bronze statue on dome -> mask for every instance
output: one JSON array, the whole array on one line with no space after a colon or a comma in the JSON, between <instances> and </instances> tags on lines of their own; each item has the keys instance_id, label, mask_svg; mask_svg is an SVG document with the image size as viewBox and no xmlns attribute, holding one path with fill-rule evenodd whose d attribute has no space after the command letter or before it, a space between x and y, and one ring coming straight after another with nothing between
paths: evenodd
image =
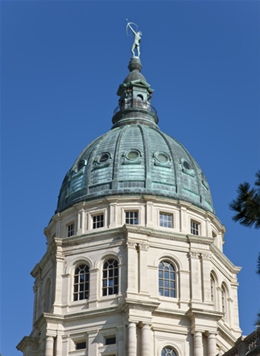
<instances>
[{"instance_id":1,"label":"bronze statue on dome","mask_svg":"<svg viewBox=\"0 0 260 356\"><path fill-rule=\"evenodd\" d=\"M132 46L131 51L133 55L133 58L140 58L140 44L141 40L142 32L136 30L136 32L131 25L131 24L136 26L137 29L138 27L135 23L131 22L128 22L128 19L126 19L127 23L126 28L126 32L128 36L127 29L129 28L132 32L134 35L134 41ZM135 50L137 50L137 57L135 54Z\"/></svg>"}]
</instances>

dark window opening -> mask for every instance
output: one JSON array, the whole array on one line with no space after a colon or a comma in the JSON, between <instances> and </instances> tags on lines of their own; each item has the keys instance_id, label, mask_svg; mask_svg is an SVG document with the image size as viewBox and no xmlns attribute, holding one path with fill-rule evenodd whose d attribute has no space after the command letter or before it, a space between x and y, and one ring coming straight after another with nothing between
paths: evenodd
<instances>
[{"instance_id":1,"label":"dark window opening","mask_svg":"<svg viewBox=\"0 0 260 356\"><path fill-rule=\"evenodd\" d=\"M199 223L195 222L196 221L191 221L191 234L195 235L199 235Z\"/></svg>"},{"instance_id":2,"label":"dark window opening","mask_svg":"<svg viewBox=\"0 0 260 356\"><path fill-rule=\"evenodd\" d=\"M72 223L68 225L67 228L67 232L68 232L67 236L69 237L74 235L74 223Z\"/></svg>"},{"instance_id":3,"label":"dark window opening","mask_svg":"<svg viewBox=\"0 0 260 356\"><path fill-rule=\"evenodd\" d=\"M90 298L89 297L89 267L86 265L80 265L75 269L74 280L74 286L73 297L74 301L82 300Z\"/></svg>"},{"instance_id":4,"label":"dark window opening","mask_svg":"<svg viewBox=\"0 0 260 356\"><path fill-rule=\"evenodd\" d=\"M171 297L176 297L176 286L175 269L173 265L170 262L166 261L161 261L159 265L159 287L159 294L160 296Z\"/></svg>"},{"instance_id":5,"label":"dark window opening","mask_svg":"<svg viewBox=\"0 0 260 356\"><path fill-rule=\"evenodd\" d=\"M100 163L102 163L106 162L109 158L109 154L107 153L103 153L105 154L102 154L99 160Z\"/></svg>"},{"instance_id":6,"label":"dark window opening","mask_svg":"<svg viewBox=\"0 0 260 356\"><path fill-rule=\"evenodd\" d=\"M86 349L86 342L80 342L76 343L76 350L85 349Z\"/></svg>"},{"instance_id":7,"label":"dark window opening","mask_svg":"<svg viewBox=\"0 0 260 356\"><path fill-rule=\"evenodd\" d=\"M186 161L183 162L183 167L188 170L190 169L190 164Z\"/></svg>"},{"instance_id":8,"label":"dark window opening","mask_svg":"<svg viewBox=\"0 0 260 356\"><path fill-rule=\"evenodd\" d=\"M104 226L104 214L100 214L100 215L93 216L93 229L95 229L100 228Z\"/></svg>"},{"instance_id":9,"label":"dark window opening","mask_svg":"<svg viewBox=\"0 0 260 356\"><path fill-rule=\"evenodd\" d=\"M116 338L114 335L113 337L109 337L105 338L105 345L117 344L116 343Z\"/></svg>"},{"instance_id":10,"label":"dark window opening","mask_svg":"<svg viewBox=\"0 0 260 356\"><path fill-rule=\"evenodd\" d=\"M118 262L117 260L109 259L104 263L103 270L102 292L103 296L118 294L119 280L119 273Z\"/></svg>"},{"instance_id":11,"label":"dark window opening","mask_svg":"<svg viewBox=\"0 0 260 356\"><path fill-rule=\"evenodd\" d=\"M132 225L138 224L138 212L134 211L130 211L132 212L126 212L126 221L125 219L126 224L134 224Z\"/></svg>"}]
</instances>

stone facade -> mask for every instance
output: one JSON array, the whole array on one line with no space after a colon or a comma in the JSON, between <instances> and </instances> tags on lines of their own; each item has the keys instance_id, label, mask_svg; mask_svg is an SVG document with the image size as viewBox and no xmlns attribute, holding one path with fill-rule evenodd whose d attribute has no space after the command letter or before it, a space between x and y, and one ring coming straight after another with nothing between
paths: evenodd
<instances>
[{"instance_id":1,"label":"stone facade","mask_svg":"<svg viewBox=\"0 0 260 356\"><path fill-rule=\"evenodd\" d=\"M237 286L236 274L240 271L225 256L222 251L224 228L214 214L193 206L187 202L149 196L116 196L110 198L81 203L54 216L45 231L48 243L48 250L32 272L35 282L34 326L31 336L23 339L19 346L25 356L40 355L50 356L57 355L97 355L160 356L164 347L169 347L179 356L190 355L199 356L203 355L214 356L231 348L240 334L238 319ZM104 295L103 277L104 263L115 259L118 263L118 286L116 294ZM77 267L84 265L89 266L89 277L88 298L74 301L75 272ZM160 293L159 264L163 261L172 265L174 272L173 296L166 296L168 286ZM172 216L172 227L161 227L160 216L166 213ZM138 212L136 224L125 224L126 212ZM93 228L93 217L103 215L104 222L102 227ZM199 235L190 234L191 221L197 221L199 228ZM74 223L74 234L68 237L68 227ZM106 344L112 337L115 342L111 344ZM77 348L85 345L84 349Z\"/></svg>"}]
</instances>

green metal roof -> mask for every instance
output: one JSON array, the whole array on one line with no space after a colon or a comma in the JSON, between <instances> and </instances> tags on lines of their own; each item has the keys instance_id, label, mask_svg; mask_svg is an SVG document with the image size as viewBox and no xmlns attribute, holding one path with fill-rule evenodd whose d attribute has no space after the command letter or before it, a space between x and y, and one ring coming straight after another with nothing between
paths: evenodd
<instances>
[{"instance_id":1,"label":"green metal roof","mask_svg":"<svg viewBox=\"0 0 260 356\"><path fill-rule=\"evenodd\" d=\"M111 130L88 145L79 156L65 177L59 194L57 211L61 211L80 201L85 201L105 196L131 194L146 194L169 197L190 202L203 209L213 212L212 198L207 181L199 166L189 153L178 141L161 131L157 125L158 119L156 111L150 104L152 90L147 82L144 82L144 77L140 75L138 80L138 72L142 69L139 59L131 59L129 67L130 71L136 71L134 76L128 75L129 81L125 80L123 85L119 85L120 104L112 119L114 125Z\"/></svg>"}]
</instances>

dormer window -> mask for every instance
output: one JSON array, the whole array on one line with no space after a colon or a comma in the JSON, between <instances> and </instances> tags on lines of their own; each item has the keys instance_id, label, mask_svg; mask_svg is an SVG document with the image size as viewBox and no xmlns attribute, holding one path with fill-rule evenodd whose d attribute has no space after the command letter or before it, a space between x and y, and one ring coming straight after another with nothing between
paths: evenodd
<instances>
[{"instance_id":1,"label":"dormer window","mask_svg":"<svg viewBox=\"0 0 260 356\"><path fill-rule=\"evenodd\" d=\"M74 227L74 223L71 223L67 225L67 235L68 237L73 236L75 232L73 231L75 230Z\"/></svg>"},{"instance_id":2,"label":"dormer window","mask_svg":"<svg viewBox=\"0 0 260 356\"><path fill-rule=\"evenodd\" d=\"M196 235L198 236L200 232L199 229L200 231L200 224L198 222L191 220L190 226L190 230L191 234Z\"/></svg>"}]
</instances>

